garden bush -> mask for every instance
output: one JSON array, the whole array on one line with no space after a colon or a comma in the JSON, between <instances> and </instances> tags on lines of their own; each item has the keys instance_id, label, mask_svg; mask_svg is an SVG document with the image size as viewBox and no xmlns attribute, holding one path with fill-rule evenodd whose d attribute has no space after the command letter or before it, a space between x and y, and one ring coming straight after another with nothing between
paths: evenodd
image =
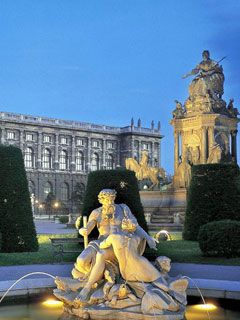
<instances>
[{"instance_id":1,"label":"garden bush","mask_svg":"<svg viewBox=\"0 0 240 320\"><path fill-rule=\"evenodd\" d=\"M59 218L59 222L63 224L64 224L68 223L69 219L68 215L63 215L65 216L60 216Z\"/></svg>"},{"instance_id":2,"label":"garden bush","mask_svg":"<svg viewBox=\"0 0 240 320\"><path fill-rule=\"evenodd\" d=\"M91 172L88 177L88 180L85 195L83 206L83 214L88 216L94 209L102 205L98 202L98 195L101 190L106 188L115 189L117 192L117 196L115 202L116 204L123 203L127 204L136 218L140 226L147 232L147 224L145 219L142 205L140 199L137 180L135 176L135 173L129 170L121 169L114 170L102 170Z\"/></svg>"},{"instance_id":3,"label":"garden bush","mask_svg":"<svg viewBox=\"0 0 240 320\"><path fill-rule=\"evenodd\" d=\"M203 165L197 165L192 167L192 177L188 192L187 201L187 205L184 228L183 237L186 240L197 240L199 229L202 225L206 223L225 219L240 220L240 191L237 185L239 178L239 169L237 165L233 164L207 164Z\"/></svg>"},{"instance_id":4,"label":"garden bush","mask_svg":"<svg viewBox=\"0 0 240 320\"><path fill-rule=\"evenodd\" d=\"M230 258L231 257L235 257L240 256L240 221L228 220L219 220L221 221L216 221L205 224L200 229L198 238L199 244L201 250L205 256L221 256Z\"/></svg>"},{"instance_id":5,"label":"garden bush","mask_svg":"<svg viewBox=\"0 0 240 320\"><path fill-rule=\"evenodd\" d=\"M31 203L27 180L21 149L11 146L5 146L1 145L0 148L0 224L0 232L2 236L1 252L17 252L38 251L38 245L35 228L33 220Z\"/></svg>"}]
</instances>

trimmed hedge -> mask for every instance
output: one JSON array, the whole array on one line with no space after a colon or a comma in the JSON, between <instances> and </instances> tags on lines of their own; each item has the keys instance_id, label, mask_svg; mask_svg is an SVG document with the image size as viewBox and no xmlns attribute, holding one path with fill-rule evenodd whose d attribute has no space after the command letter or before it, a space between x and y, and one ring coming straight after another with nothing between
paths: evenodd
<instances>
[{"instance_id":1,"label":"trimmed hedge","mask_svg":"<svg viewBox=\"0 0 240 320\"><path fill-rule=\"evenodd\" d=\"M127 204L136 218L140 226L147 232L147 225L144 214L142 205L140 199L137 180L133 171L122 169L117 169L115 170L102 170L91 172L88 176L88 180L85 195L83 206L83 215L89 216L93 209L100 207L101 205L98 201L98 195L101 190L108 188L117 190L117 196L115 202L116 204L123 203ZM91 233L91 235L96 235L96 233Z\"/></svg>"},{"instance_id":2,"label":"trimmed hedge","mask_svg":"<svg viewBox=\"0 0 240 320\"><path fill-rule=\"evenodd\" d=\"M35 227L33 221L32 210L28 185L21 149L11 146L5 146L1 145L0 148L0 224L0 232L2 235L2 245L1 252L17 252L38 251L38 244Z\"/></svg>"},{"instance_id":3,"label":"trimmed hedge","mask_svg":"<svg viewBox=\"0 0 240 320\"><path fill-rule=\"evenodd\" d=\"M221 220L219 221L211 222L204 225L200 228L198 239L200 248L205 256L222 256L230 258L231 257L236 257L240 256L240 221L228 220Z\"/></svg>"},{"instance_id":4,"label":"trimmed hedge","mask_svg":"<svg viewBox=\"0 0 240 320\"><path fill-rule=\"evenodd\" d=\"M240 191L237 185L237 181L239 181L239 169L237 165L233 164L206 164L204 165L197 165L192 167L192 178L188 192L187 205L184 228L183 237L186 240L197 240L200 227L206 223L225 219L240 220Z\"/></svg>"}]
</instances>

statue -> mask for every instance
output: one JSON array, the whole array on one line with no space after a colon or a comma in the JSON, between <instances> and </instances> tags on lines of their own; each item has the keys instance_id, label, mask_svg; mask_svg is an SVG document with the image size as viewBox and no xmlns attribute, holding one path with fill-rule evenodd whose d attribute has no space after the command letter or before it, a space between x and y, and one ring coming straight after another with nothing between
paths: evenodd
<instances>
[{"instance_id":1,"label":"statue","mask_svg":"<svg viewBox=\"0 0 240 320\"><path fill-rule=\"evenodd\" d=\"M146 151L142 151L142 156L139 164L136 160L132 158L127 158L125 161L126 169L128 169L134 171L138 180L140 181L144 179L148 179L149 178L151 180L152 184L149 188L150 190L159 184L158 176L160 175L165 178L165 173L164 169L155 167L149 167L148 164L148 152Z\"/></svg>"},{"instance_id":2,"label":"statue","mask_svg":"<svg viewBox=\"0 0 240 320\"><path fill-rule=\"evenodd\" d=\"M216 143L211 147L209 155L207 162L208 163L219 163L221 161L222 157L223 150L221 146L218 144Z\"/></svg>"},{"instance_id":3,"label":"statue","mask_svg":"<svg viewBox=\"0 0 240 320\"><path fill-rule=\"evenodd\" d=\"M218 63L226 57L217 62L210 59L210 54L208 50L204 50L202 54L203 59L193 70L182 77L184 79L192 75L197 75L193 80L189 88L189 94L191 99L197 96L206 96L206 94L210 94L211 97L215 100L221 99L224 92L223 86L224 82L224 76L222 66Z\"/></svg>"},{"instance_id":4,"label":"statue","mask_svg":"<svg viewBox=\"0 0 240 320\"><path fill-rule=\"evenodd\" d=\"M126 204L115 204L116 191L111 189L103 189L98 196L99 202L103 205L91 212L87 226L79 230L80 235L89 235L96 224L99 231L99 239L91 241L78 258L72 273L75 279L56 277L57 288L54 292L55 296L64 302L64 310L70 314L86 319L124 318L128 316L132 319L154 319L158 314L158 319L167 320L171 314L171 319L183 319L186 302L186 291L189 281L183 277L171 279L168 275L170 268L170 260L166 257L158 258L154 265L142 256L146 242L152 248L156 248L156 242L138 225L137 221Z\"/></svg>"},{"instance_id":5,"label":"statue","mask_svg":"<svg viewBox=\"0 0 240 320\"><path fill-rule=\"evenodd\" d=\"M231 117L238 118L236 117L240 114L237 108L234 108L233 102L234 104L234 99L230 99L229 103L227 107L228 112Z\"/></svg>"},{"instance_id":6,"label":"statue","mask_svg":"<svg viewBox=\"0 0 240 320\"><path fill-rule=\"evenodd\" d=\"M181 103L177 100L175 100L176 106L175 110L172 112L173 118L182 118L184 115L185 111Z\"/></svg>"}]
</instances>

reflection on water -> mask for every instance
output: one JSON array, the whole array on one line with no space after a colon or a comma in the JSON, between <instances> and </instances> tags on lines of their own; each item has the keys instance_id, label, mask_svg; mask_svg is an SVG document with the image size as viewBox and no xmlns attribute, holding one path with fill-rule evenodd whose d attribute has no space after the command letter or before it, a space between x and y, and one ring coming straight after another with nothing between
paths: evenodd
<instances>
[{"instance_id":1,"label":"reflection on water","mask_svg":"<svg viewBox=\"0 0 240 320\"><path fill-rule=\"evenodd\" d=\"M53 320L66 319L66 317L62 317L62 305L57 303L45 303L37 302L39 303L23 304L19 305L1 306L0 309L0 320ZM240 320L240 312L235 311L222 308L214 303L215 308L213 307L209 307L208 310L210 316L210 320ZM206 310L199 305L191 305L187 307L186 316L185 320L209 320Z\"/></svg>"}]
</instances>

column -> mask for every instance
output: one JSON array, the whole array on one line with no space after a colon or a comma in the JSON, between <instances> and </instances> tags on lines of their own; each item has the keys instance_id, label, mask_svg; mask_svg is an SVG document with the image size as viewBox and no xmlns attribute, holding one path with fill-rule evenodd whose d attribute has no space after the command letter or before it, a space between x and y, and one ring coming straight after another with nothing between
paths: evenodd
<instances>
[{"instance_id":1,"label":"column","mask_svg":"<svg viewBox=\"0 0 240 320\"><path fill-rule=\"evenodd\" d=\"M1 144L5 144L5 134L6 136L5 128L1 128Z\"/></svg>"},{"instance_id":2,"label":"column","mask_svg":"<svg viewBox=\"0 0 240 320\"><path fill-rule=\"evenodd\" d=\"M103 141L102 144L103 142L102 149L102 169L106 169L106 141L105 139L101 140Z\"/></svg>"},{"instance_id":3,"label":"column","mask_svg":"<svg viewBox=\"0 0 240 320\"><path fill-rule=\"evenodd\" d=\"M86 171L89 172L91 171L91 138L87 137L87 156Z\"/></svg>"},{"instance_id":4,"label":"column","mask_svg":"<svg viewBox=\"0 0 240 320\"><path fill-rule=\"evenodd\" d=\"M174 133L174 171L176 174L178 166L179 162L179 134L176 130Z\"/></svg>"},{"instance_id":5,"label":"column","mask_svg":"<svg viewBox=\"0 0 240 320\"><path fill-rule=\"evenodd\" d=\"M134 139L135 138L131 137L131 149L130 153L131 151L131 156L129 157L134 158Z\"/></svg>"},{"instance_id":6,"label":"column","mask_svg":"<svg viewBox=\"0 0 240 320\"><path fill-rule=\"evenodd\" d=\"M23 134L23 130L20 130L19 133L19 146L22 151L24 151L23 148L24 141Z\"/></svg>"},{"instance_id":7,"label":"column","mask_svg":"<svg viewBox=\"0 0 240 320\"><path fill-rule=\"evenodd\" d=\"M76 149L75 140L75 136L72 136L71 139L71 144L72 142L71 147L71 169L70 167L71 171L75 171L75 153Z\"/></svg>"},{"instance_id":8,"label":"column","mask_svg":"<svg viewBox=\"0 0 240 320\"><path fill-rule=\"evenodd\" d=\"M209 139L209 149L208 154L210 154L212 148L215 143L214 131L214 127L209 127L208 131Z\"/></svg>"},{"instance_id":9,"label":"column","mask_svg":"<svg viewBox=\"0 0 240 320\"><path fill-rule=\"evenodd\" d=\"M237 163L237 138L236 140L237 136L237 130L235 130L231 132L231 145L232 157L233 161Z\"/></svg>"},{"instance_id":10,"label":"column","mask_svg":"<svg viewBox=\"0 0 240 320\"><path fill-rule=\"evenodd\" d=\"M55 135L55 148L54 163L54 169L57 170L59 169L59 135L57 132Z\"/></svg>"},{"instance_id":11,"label":"column","mask_svg":"<svg viewBox=\"0 0 240 320\"><path fill-rule=\"evenodd\" d=\"M204 165L207 161L207 151L206 138L206 134L207 132L206 127L203 127L201 131L201 136L202 134L201 141L201 146L202 144L201 150L202 148L201 153L201 161Z\"/></svg>"},{"instance_id":12,"label":"column","mask_svg":"<svg viewBox=\"0 0 240 320\"><path fill-rule=\"evenodd\" d=\"M38 134L38 138L37 153L37 168L40 169L41 169L42 165L42 132L39 132Z\"/></svg>"}]
</instances>

